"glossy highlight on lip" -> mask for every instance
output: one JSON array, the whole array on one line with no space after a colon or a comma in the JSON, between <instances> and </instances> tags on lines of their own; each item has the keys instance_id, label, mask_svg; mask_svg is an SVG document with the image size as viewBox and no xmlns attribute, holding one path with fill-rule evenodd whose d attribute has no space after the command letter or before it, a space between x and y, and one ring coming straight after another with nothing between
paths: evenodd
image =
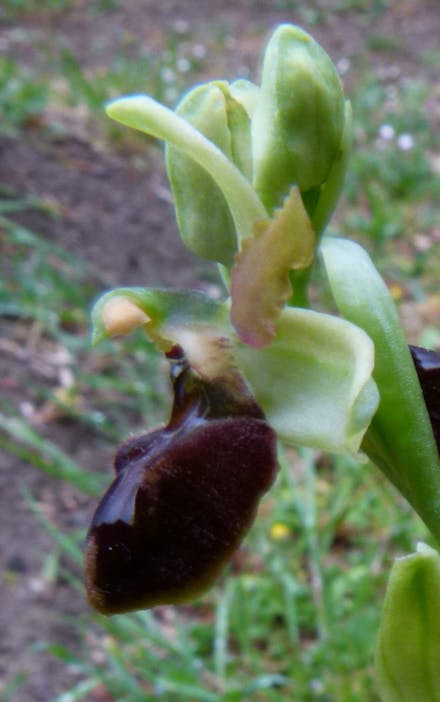
<instances>
[{"instance_id":1,"label":"glossy highlight on lip","mask_svg":"<svg viewBox=\"0 0 440 702\"><path fill-rule=\"evenodd\" d=\"M220 573L252 524L261 497L273 483L277 470L275 433L267 423L258 405L246 389L241 400L218 380L204 380L192 371L180 347L174 347L169 354L174 401L170 419L166 426L128 440L117 451L114 462L116 477L97 508L87 537L86 558L86 588L90 604L103 614L112 614L164 604L188 601L205 591Z\"/></svg>"}]
</instances>

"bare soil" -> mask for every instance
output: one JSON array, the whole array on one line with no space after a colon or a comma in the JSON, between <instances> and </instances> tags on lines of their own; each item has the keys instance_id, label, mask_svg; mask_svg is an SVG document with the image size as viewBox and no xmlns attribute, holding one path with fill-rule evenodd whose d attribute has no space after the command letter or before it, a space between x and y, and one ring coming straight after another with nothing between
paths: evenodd
<instances>
[{"instance_id":1,"label":"bare soil","mask_svg":"<svg viewBox=\"0 0 440 702\"><path fill-rule=\"evenodd\" d=\"M40 45L56 41L70 48L85 69L107 64L124 37L134 45L133 51L163 51L167 33L176 31L176 20L187 21L193 43L203 43L209 50L198 80L213 77L232 77L237 70L253 74L264 38L276 22L287 21L300 23L321 41L336 62L344 58L354 63L361 54L373 70L386 70L395 65L397 77L425 73L432 70L421 62L420 53L437 50L440 31L440 8L436 0L402 0L388 3L388 8L375 17L368 13L341 12L326 16L324 24L307 25L297 3L294 10L277 10L273 1L181 0L160 3L155 0L135 0L117 3L114 11L92 12L94 3L78 0L69 11L51 16L40 11L12 21L0 17L0 37L9 55L28 65L45 61ZM56 203L60 216L54 217L36 210L17 214L17 220L76 255L82 256L94 267L103 287L113 285L168 285L176 287L204 287L211 277L208 268L180 245L159 151L146 142L142 168L137 167L132 153L116 153L82 128L75 135L56 138L37 125L16 138L0 139L0 182L9 184L19 195L34 195ZM62 578L52 582L43 571L54 542L32 512L24 495L29 492L62 530L84 525L94 508L90 501L69 487L42 474L14 455L4 452L0 454L0 553L1 573L0 680L9 681L22 672L27 678L12 698L15 702L46 702L72 684L76 674L45 653L31 648L37 641L63 642L75 649L76 635L71 618L84 614L87 604ZM74 422L59 421L46 428L45 433L88 470L110 464L112 448ZM22 408L38 378L29 356L17 357L0 348L0 392L18 408ZM397 49L390 53L367 52L366 41L372 35L398 38ZM0 319L0 334L4 340L15 336L15 321ZM13 40L17 30L26 30L34 40L18 44ZM349 72L346 78L348 91L352 80Z\"/></svg>"}]
</instances>

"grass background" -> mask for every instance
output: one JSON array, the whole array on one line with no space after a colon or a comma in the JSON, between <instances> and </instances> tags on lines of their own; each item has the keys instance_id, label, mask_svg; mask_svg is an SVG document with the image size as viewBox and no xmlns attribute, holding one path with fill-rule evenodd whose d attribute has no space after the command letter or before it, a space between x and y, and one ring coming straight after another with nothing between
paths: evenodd
<instances>
[{"instance_id":1,"label":"grass background","mask_svg":"<svg viewBox=\"0 0 440 702\"><path fill-rule=\"evenodd\" d=\"M98 26L125 10L116 0L96 0L87 4L73 0L3 0L0 18L7 50L0 58L0 137L5 140L37 140L44 144L73 135L127 160L141 177L157 159L152 145L106 121L101 106L111 97L141 89L172 106L184 87L211 76L253 75L266 34L274 22L288 18L329 39L326 45L341 72L354 108L355 144L343 200L331 225L334 231L361 241L370 251L393 292L411 341L440 349L439 313L440 215L439 134L440 94L432 79L440 64L440 53L428 45L412 46L408 38L381 29L410 3L358 0L260 3L247 0L223 15L218 8L208 23L198 25L199 7L190 3L169 21L154 48L142 48L141 36L125 30L110 47L98 35L95 48L79 52L58 27L84 14ZM95 701L140 702L146 700L228 702L247 700L359 702L378 700L372 670L374 644L387 575L394 556L413 550L417 539L430 540L422 525L373 466L308 450L283 452L282 467L276 486L262 503L260 514L244 546L214 590L190 607L167 608L106 619L89 612L84 604L68 624L75 633L68 642L39 640L31 653L37 658L43 652L61 661L66 673L51 696L52 702ZM65 373L60 382L43 380L30 369L31 399L24 382L16 397L4 392L0 401L0 447L57 483L72 486L73 493L95 498L110 479L107 467L92 471L65 450L56 430L66 419L89 444L108 451L136 427L153 425L167 414L167 381L161 361L141 337L106 344L92 352L88 337L88 312L92 299L107 285L105 275L78 250L74 254L23 223L22 214L39 212L54 218L64 216L59 201L11 189L7 173L2 173L0 194L2 358L18 357L21 342L37 334L44 363L55 355ZM55 586L62 581L82 603L81 571L85 521L60 529L56 519L50 519L35 495L25 493L29 518L44 525L53 538L51 551L41 555L40 579ZM25 670L5 675L0 700L31 700ZM338 38L344 31L363 40L348 56ZM436 3L425 2L422 9L435 31ZM4 572L3 584L7 589L15 583L13 570ZM245 29L239 34L231 18L237 17ZM204 285L216 280L204 271Z\"/></svg>"}]
</instances>

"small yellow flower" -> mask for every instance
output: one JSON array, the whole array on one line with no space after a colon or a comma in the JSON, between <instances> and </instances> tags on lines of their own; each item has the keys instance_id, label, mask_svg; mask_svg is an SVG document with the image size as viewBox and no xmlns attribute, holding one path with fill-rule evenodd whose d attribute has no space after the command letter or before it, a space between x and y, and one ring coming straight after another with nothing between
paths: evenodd
<instances>
[{"instance_id":1,"label":"small yellow flower","mask_svg":"<svg viewBox=\"0 0 440 702\"><path fill-rule=\"evenodd\" d=\"M270 531L270 535L273 540L278 541L285 540L290 534L290 530L288 526L284 523L280 522L275 522L271 527Z\"/></svg>"},{"instance_id":2,"label":"small yellow flower","mask_svg":"<svg viewBox=\"0 0 440 702\"><path fill-rule=\"evenodd\" d=\"M397 283L394 283L389 286L389 290L392 297L394 301L400 301L402 298L404 293L403 289L401 285Z\"/></svg>"}]
</instances>

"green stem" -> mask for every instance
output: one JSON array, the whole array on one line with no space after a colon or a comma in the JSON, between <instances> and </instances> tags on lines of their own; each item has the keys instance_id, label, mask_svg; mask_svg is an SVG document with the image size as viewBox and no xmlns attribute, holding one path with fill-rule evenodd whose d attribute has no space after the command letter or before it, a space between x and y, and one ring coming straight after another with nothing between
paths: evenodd
<instances>
[{"instance_id":1,"label":"green stem","mask_svg":"<svg viewBox=\"0 0 440 702\"><path fill-rule=\"evenodd\" d=\"M308 291L308 288L312 270L312 266L308 267L309 268L291 271L289 276L292 288L292 294L289 301L289 306L298 307L306 309L310 309L310 303Z\"/></svg>"}]
</instances>

